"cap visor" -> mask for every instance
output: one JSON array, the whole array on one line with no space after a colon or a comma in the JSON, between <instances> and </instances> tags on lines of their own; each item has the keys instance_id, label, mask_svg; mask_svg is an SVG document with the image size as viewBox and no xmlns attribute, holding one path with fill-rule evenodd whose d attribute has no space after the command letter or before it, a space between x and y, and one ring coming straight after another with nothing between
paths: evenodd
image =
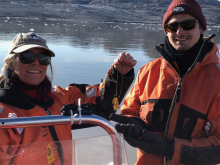
<instances>
[{"instance_id":1,"label":"cap visor","mask_svg":"<svg viewBox=\"0 0 220 165\"><path fill-rule=\"evenodd\" d=\"M42 46L36 45L25 45L21 46L13 50L12 51L12 52L17 53L21 53L25 51L29 50L33 48L40 48L45 49L49 51L50 56L54 57L55 56L54 52L47 48Z\"/></svg>"}]
</instances>

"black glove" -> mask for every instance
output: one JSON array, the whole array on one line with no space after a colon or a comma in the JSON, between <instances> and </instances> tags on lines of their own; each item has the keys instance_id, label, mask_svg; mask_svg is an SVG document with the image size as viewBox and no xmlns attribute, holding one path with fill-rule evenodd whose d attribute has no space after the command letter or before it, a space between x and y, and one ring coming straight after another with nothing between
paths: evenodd
<instances>
[{"instance_id":1,"label":"black glove","mask_svg":"<svg viewBox=\"0 0 220 165\"><path fill-rule=\"evenodd\" d=\"M149 132L151 131L143 130L142 135L142 136L146 138L147 139L137 139L136 137L130 136L124 136L124 138L127 142L129 144L134 147L136 147L140 149L149 154L153 154L157 156L165 156L169 158L170 159L172 159L174 150L174 145L175 141L174 139L166 140L162 137L156 134Z\"/></svg>"},{"instance_id":2,"label":"black glove","mask_svg":"<svg viewBox=\"0 0 220 165\"><path fill-rule=\"evenodd\" d=\"M78 109L78 105L74 103L73 104L63 105L63 107L59 110L61 111L61 115L65 116L69 116L71 115L70 110L72 110L73 114L79 113ZM81 114L84 115L92 115L93 112L92 111L91 104L89 103L87 104L81 104L81 110L82 108Z\"/></svg>"},{"instance_id":3,"label":"black glove","mask_svg":"<svg viewBox=\"0 0 220 165\"><path fill-rule=\"evenodd\" d=\"M109 119L119 123L116 123L115 128L117 131L125 135L128 135L138 137L142 136L142 133L143 129L147 129L147 124L141 119L137 117L128 117L120 115L115 114L111 114Z\"/></svg>"}]
</instances>

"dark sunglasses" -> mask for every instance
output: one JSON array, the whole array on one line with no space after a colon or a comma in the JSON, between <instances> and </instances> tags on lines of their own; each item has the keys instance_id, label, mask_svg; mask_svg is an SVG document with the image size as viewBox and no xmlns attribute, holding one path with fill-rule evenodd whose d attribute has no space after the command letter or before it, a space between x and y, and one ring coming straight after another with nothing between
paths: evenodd
<instances>
[{"instance_id":1,"label":"dark sunglasses","mask_svg":"<svg viewBox=\"0 0 220 165\"><path fill-rule=\"evenodd\" d=\"M191 30L195 28L196 23L200 22L197 20L185 20L187 21L183 21L178 23L179 22L169 23L165 24L165 30L168 32L177 32L177 31L180 25L182 29L188 31L186 30Z\"/></svg>"},{"instance_id":2,"label":"dark sunglasses","mask_svg":"<svg viewBox=\"0 0 220 165\"><path fill-rule=\"evenodd\" d=\"M19 54L20 56L20 62L24 64L29 64L34 62L34 58L35 54L34 53L30 51L27 51ZM42 65L49 65L51 61L51 57L45 53L38 53L37 55L36 53L39 63Z\"/></svg>"}]
</instances>

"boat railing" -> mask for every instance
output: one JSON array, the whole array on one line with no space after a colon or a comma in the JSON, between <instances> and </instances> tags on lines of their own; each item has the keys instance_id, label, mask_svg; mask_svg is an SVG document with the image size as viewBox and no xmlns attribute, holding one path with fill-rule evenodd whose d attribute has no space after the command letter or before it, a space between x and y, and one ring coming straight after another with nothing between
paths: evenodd
<instances>
[{"instance_id":1,"label":"boat railing","mask_svg":"<svg viewBox=\"0 0 220 165\"><path fill-rule=\"evenodd\" d=\"M113 161L114 165L120 165L124 163L122 163L121 152L122 152L121 145L121 139L117 133L117 132L112 124L107 120L99 116L95 115L89 115L75 116L73 121L73 119L69 116L59 115L51 115L47 116L41 116L27 117L7 118L1 118L0 121L0 128L18 128L22 127L41 126L57 125L72 124L90 124L102 127L111 137L111 138L113 145Z\"/></svg>"}]
</instances>

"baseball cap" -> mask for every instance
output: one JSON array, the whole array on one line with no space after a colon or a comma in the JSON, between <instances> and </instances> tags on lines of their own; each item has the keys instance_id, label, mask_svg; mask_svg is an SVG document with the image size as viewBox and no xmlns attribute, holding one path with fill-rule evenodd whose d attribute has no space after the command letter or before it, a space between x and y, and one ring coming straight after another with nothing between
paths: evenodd
<instances>
[{"instance_id":1,"label":"baseball cap","mask_svg":"<svg viewBox=\"0 0 220 165\"><path fill-rule=\"evenodd\" d=\"M32 32L28 32L30 33L21 33L17 34L13 40L12 41L10 46L8 50L8 54L15 53L20 53L24 52L33 48L39 48L46 49L49 53L49 55L53 57L55 56L54 52L50 50L46 43L46 40L44 39L40 36Z\"/></svg>"}]
</instances>

